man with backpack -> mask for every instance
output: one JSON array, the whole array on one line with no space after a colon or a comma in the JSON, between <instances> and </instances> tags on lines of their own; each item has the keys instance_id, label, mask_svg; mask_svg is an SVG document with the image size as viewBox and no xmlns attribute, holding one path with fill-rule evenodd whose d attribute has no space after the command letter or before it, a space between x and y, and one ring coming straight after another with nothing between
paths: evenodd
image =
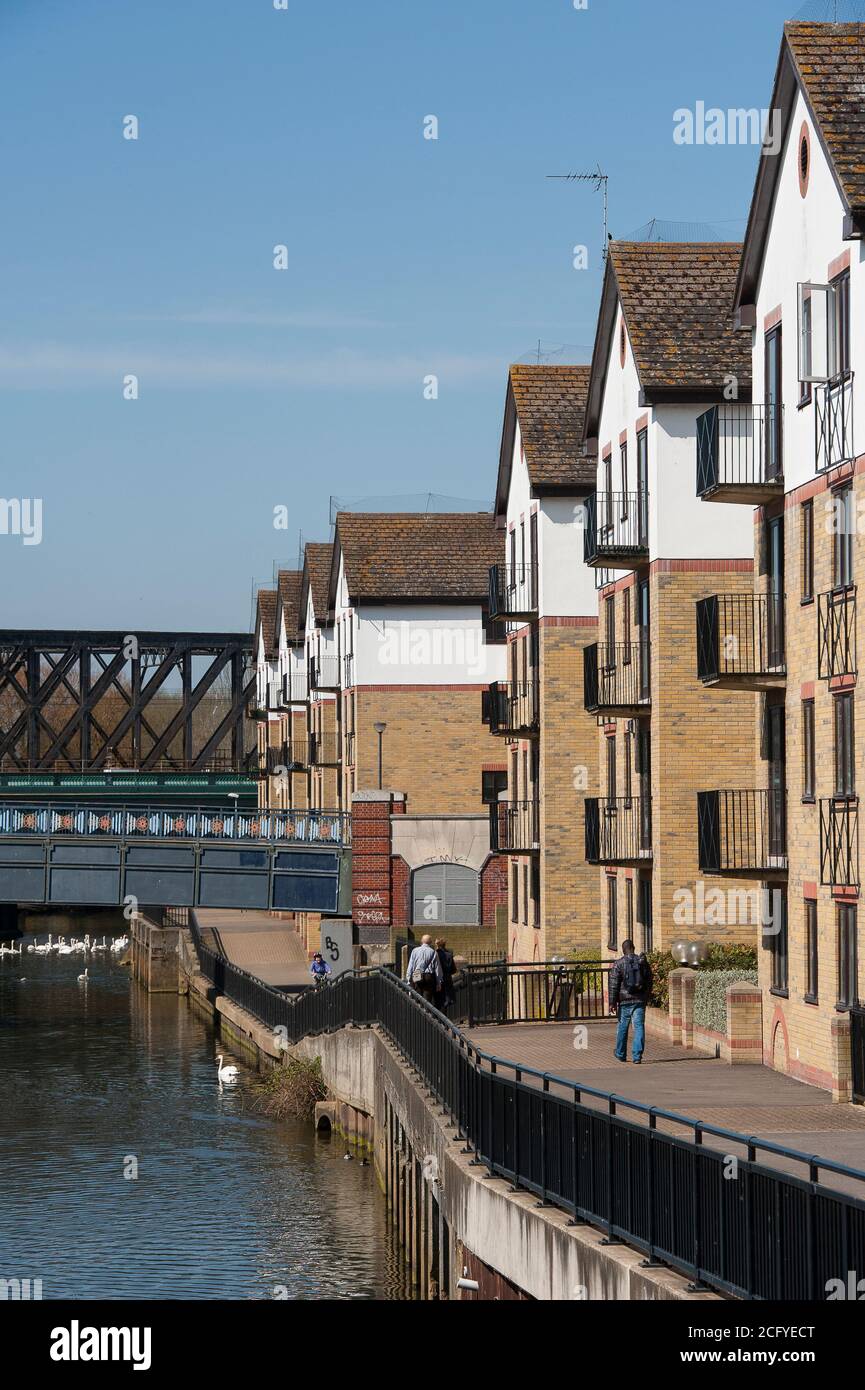
<instances>
[{"instance_id":1,"label":"man with backpack","mask_svg":"<svg viewBox=\"0 0 865 1390\"><path fill-rule=\"evenodd\" d=\"M632 1058L634 1064L641 1064L645 1039L645 1012L652 988L652 970L645 955L636 953L633 941L625 940L622 944L623 956L613 964L609 979L609 996L611 1013L618 1014L618 1025L615 1052L616 1060L627 1063L628 1034L632 1023L634 1028Z\"/></svg>"},{"instance_id":2,"label":"man with backpack","mask_svg":"<svg viewBox=\"0 0 865 1390\"><path fill-rule=\"evenodd\" d=\"M421 993L428 1002L433 1003L436 994L443 984L443 973L440 959L432 943L431 935L424 935L419 946L415 947L410 954L406 975L407 982Z\"/></svg>"}]
</instances>

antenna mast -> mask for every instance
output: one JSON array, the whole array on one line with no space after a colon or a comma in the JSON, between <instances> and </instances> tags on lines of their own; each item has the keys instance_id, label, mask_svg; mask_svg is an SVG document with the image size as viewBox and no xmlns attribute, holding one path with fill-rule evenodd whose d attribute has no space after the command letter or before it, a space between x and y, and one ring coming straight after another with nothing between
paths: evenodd
<instances>
[{"instance_id":1,"label":"antenna mast","mask_svg":"<svg viewBox=\"0 0 865 1390\"><path fill-rule=\"evenodd\" d=\"M562 174L546 175L547 178L560 180L589 182L596 192L600 191L603 196L603 239L602 262L606 262L608 251L608 187L609 177L601 170L600 164L595 172L581 172Z\"/></svg>"}]
</instances>

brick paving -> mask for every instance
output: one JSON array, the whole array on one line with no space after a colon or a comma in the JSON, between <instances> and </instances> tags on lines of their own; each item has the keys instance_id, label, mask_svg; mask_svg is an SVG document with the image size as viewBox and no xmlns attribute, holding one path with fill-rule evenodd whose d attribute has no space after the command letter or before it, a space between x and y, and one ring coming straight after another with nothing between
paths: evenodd
<instances>
[{"instance_id":1,"label":"brick paving","mask_svg":"<svg viewBox=\"0 0 865 1390\"><path fill-rule=\"evenodd\" d=\"M762 1066L732 1067L720 1060L648 1038L643 1065L621 1064L613 1057L615 1021L604 1021L585 1024L587 1047L575 1050L575 1024L543 1024L485 1025L465 1030L468 1037L481 1050L566 1080L583 1082L585 1086L721 1128L819 1156L862 1171L865 1180L865 1107L833 1102L830 1094ZM865 1198L865 1183L824 1173L822 1181ZM806 1169L771 1155L763 1155L765 1163L809 1177ZM706 1136L706 1143L740 1154L745 1152L715 1136ZM657 1128L673 1133L688 1134L674 1124L659 1120ZM639 1113L619 1107L620 1116L647 1123ZM606 1108L606 1102L584 1095L585 1103Z\"/></svg>"},{"instance_id":2,"label":"brick paving","mask_svg":"<svg viewBox=\"0 0 865 1390\"><path fill-rule=\"evenodd\" d=\"M195 909L195 915L204 943L237 966L272 986L280 987L310 984L309 963L305 947L298 933L286 923L263 911Z\"/></svg>"}]
</instances>

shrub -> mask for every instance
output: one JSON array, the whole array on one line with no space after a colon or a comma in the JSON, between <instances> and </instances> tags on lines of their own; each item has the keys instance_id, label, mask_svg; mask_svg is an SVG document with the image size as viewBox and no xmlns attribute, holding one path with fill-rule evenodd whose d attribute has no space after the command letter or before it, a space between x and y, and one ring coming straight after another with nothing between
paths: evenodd
<instances>
[{"instance_id":1,"label":"shrub","mask_svg":"<svg viewBox=\"0 0 865 1390\"><path fill-rule=\"evenodd\" d=\"M327 1090L322 1073L321 1059L317 1057L311 1061L304 1058L287 1055L282 1065L274 1067L256 1083L253 1099L253 1107L271 1118L279 1120L289 1117L309 1120L313 1117L316 1103L326 1098Z\"/></svg>"},{"instance_id":2,"label":"shrub","mask_svg":"<svg viewBox=\"0 0 865 1390\"><path fill-rule=\"evenodd\" d=\"M738 979L751 979L752 972L756 979L757 964L757 948L745 945L711 943L708 948L708 956L706 962L698 968L698 975L713 972L735 971ZM653 989L650 1004L667 1011L669 1003L669 976L672 971L680 967L669 951L655 951L648 954L653 973Z\"/></svg>"},{"instance_id":3,"label":"shrub","mask_svg":"<svg viewBox=\"0 0 865 1390\"><path fill-rule=\"evenodd\" d=\"M694 1022L696 1027L724 1033L726 1029L726 989L728 985L740 982L757 983L758 975L756 970L717 969L711 970L701 969L696 976L694 1001Z\"/></svg>"}]
</instances>

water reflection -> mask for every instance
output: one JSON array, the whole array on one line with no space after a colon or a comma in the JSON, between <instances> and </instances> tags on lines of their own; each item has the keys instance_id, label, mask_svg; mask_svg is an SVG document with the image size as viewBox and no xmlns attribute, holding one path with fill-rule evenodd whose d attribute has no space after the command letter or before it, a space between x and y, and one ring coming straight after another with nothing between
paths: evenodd
<instances>
[{"instance_id":1,"label":"water reflection","mask_svg":"<svg viewBox=\"0 0 865 1390\"><path fill-rule=\"evenodd\" d=\"M409 1297L373 1167L344 1161L344 1144L315 1137L311 1125L265 1120L250 1110L250 1066L215 1037L213 1027L174 996L147 996L130 984L128 971L111 954L89 958L89 981L79 984L83 958L26 953L0 959L0 1146L6 1213L0 1229L0 1277L42 1278L44 1298L215 1298L369 1299ZM219 1051L241 1069L238 1084L219 1088L216 1063Z\"/></svg>"}]
</instances>

